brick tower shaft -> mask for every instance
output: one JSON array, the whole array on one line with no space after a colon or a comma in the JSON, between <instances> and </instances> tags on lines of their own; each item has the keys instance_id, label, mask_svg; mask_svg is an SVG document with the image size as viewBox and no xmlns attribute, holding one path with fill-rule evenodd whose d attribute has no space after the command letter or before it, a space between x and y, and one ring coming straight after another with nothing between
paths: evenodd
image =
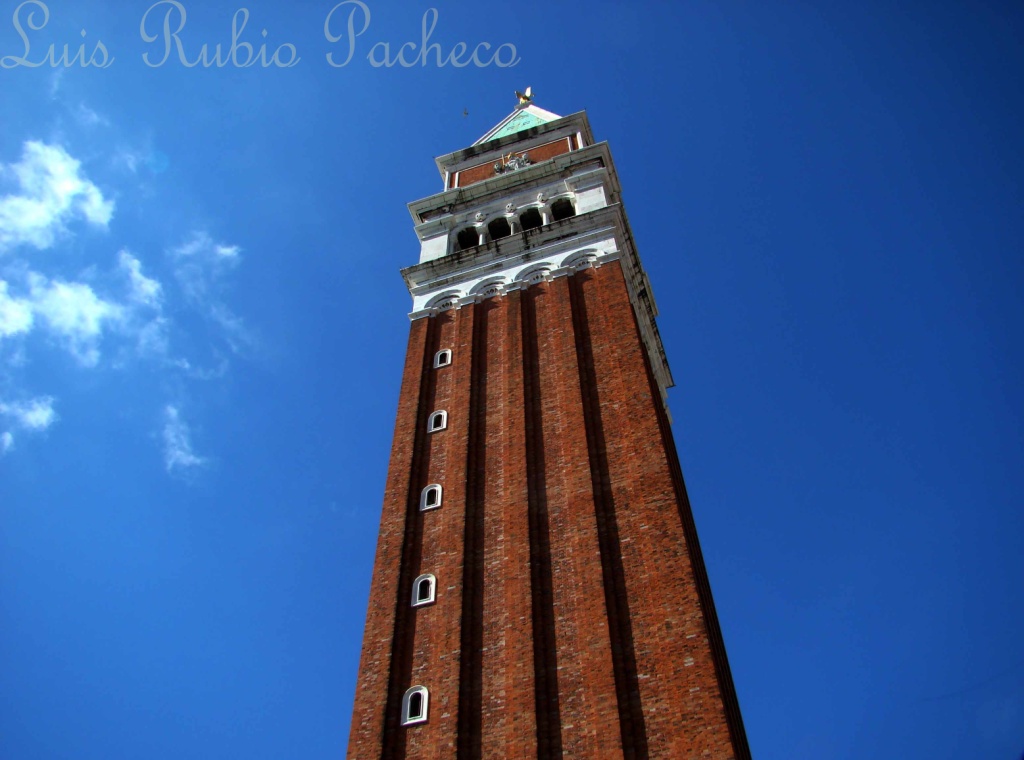
<instances>
[{"instance_id":1,"label":"brick tower shaft","mask_svg":"<svg viewBox=\"0 0 1024 760\"><path fill-rule=\"evenodd\" d=\"M410 206L423 247L420 263L404 272L415 302L386 488L348 754L348 758L748 758L747 744L664 402L664 390L671 380L653 320L653 299L636 256L607 147L593 144L584 114L561 118L526 103L472 148L439 159L447 191Z\"/></svg>"}]
</instances>

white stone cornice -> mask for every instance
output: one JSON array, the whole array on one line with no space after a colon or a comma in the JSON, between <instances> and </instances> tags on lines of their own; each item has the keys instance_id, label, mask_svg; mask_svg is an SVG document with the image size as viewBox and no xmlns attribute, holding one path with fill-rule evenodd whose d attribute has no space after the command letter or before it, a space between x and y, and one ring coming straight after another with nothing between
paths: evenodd
<instances>
[{"instance_id":1,"label":"white stone cornice","mask_svg":"<svg viewBox=\"0 0 1024 760\"><path fill-rule=\"evenodd\" d=\"M584 266L597 265L621 258L614 227L609 226L542 245L525 249L511 256L499 258L482 257L453 272L445 272L411 285L410 292L413 298L413 313L409 316L422 315L426 309L435 309L439 303L479 293L489 286L499 287L502 293L513 283L530 281L536 272L543 272L549 277L571 272Z\"/></svg>"}]
</instances>

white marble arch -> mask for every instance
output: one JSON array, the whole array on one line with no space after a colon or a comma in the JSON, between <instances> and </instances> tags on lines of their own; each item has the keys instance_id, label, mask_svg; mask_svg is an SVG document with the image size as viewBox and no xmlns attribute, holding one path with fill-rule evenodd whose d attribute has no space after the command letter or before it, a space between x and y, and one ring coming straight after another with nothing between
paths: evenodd
<instances>
[{"instance_id":1,"label":"white marble arch","mask_svg":"<svg viewBox=\"0 0 1024 760\"><path fill-rule=\"evenodd\" d=\"M549 262L539 262L521 270L515 276L514 281L523 285L527 286L551 279L551 275L556 267Z\"/></svg>"},{"instance_id":2,"label":"white marble arch","mask_svg":"<svg viewBox=\"0 0 1024 760\"><path fill-rule=\"evenodd\" d=\"M601 251L593 250L584 250L573 254L566 258L561 265L562 269L569 269L577 271L595 266Z\"/></svg>"},{"instance_id":3,"label":"white marble arch","mask_svg":"<svg viewBox=\"0 0 1024 760\"><path fill-rule=\"evenodd\" d=\"M506 291L509 282L505 275L501 277L483 280L479 283L471 288L468 295L480 298L488 298L495 295L503 295Z\"/></svg>"},{"instance_id":4,"label":"white marble arch","mask_svg":"<svg viewBox=\"0 0 1024 760\"><path fill-rule=\"evenodd\" d=\"M425 308L431 309L435 312L445 311L457 305L459 300L463 295L462 291L455 289L449 289L442 293L431 297L426 303Z\"/></svg>"}]
</instances>

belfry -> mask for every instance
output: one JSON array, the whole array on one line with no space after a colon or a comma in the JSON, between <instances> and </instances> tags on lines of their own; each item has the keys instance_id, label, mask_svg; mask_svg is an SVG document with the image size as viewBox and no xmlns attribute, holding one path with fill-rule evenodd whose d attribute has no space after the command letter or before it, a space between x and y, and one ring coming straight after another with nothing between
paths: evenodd
<instances>
[{"instance_id":1,"label":"belfry","mask_svg":"<svg viewBox=\"0 0 1024 760\"><path fill-rule=\"evenodd\" d=\"M750 754L671 431L665 392L673 383L655 321L656 304L633 242L610 149L594 139L585 112L561 117L535 106L528 89L513 112L470 147L436 159L445 190L409 206L421 247L419 262L402 271L414 304L386 488L348 750L350 760L434 758L666 758L750 758Z\"/></svg>"}]
</instances>

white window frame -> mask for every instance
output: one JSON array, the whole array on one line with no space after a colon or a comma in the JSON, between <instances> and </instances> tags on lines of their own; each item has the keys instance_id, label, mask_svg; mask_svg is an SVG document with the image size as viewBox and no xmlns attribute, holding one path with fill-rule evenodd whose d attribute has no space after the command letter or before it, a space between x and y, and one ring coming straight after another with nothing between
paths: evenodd
<instances>
[{"instance_id":1,"label":"white window frame","mask_svg":"<svg viewBox=\"0 0 1024 760\"><path fill-rule=\"evenodd\" d=\"M443 489L441 485L435 483L425 487L421 493L420 506L420 511L427 511L439 508L442 504L443 496ZM437 494L437 498L436 503L428 505L427 501L428 493L436 488Z\"/></svg>"},{"instance_id":2,"label":"white window frame","mask_svg":"<svg viewBox=\"0 0 1024 760\"><path fill-rule=\"evenodd\" d=\"M442 349L435 354L433 368L439 368L451 365L453 356L452 349ZM444 361L441 359L447 359Z\"/></svg>"},{"instance_id":3,"label":"white window frame","mask_svg":"<svg viewBox=\"0 0 1024 760\"><path fill-rule=\"evenodd\" d=\"M426 573L417 577L413 583L411 605L413 607L419 607L429 605L434 603L436 599L436 592L437 584L436 577L432 574ZM420 586L423 581L428 581L430 590L429 597L425 599L420 599L418 594Z\"/></svg>"},{"instance_id":4,"label":"white window frame","mask_svg":"<svg viewBox=\"0 0 1024 760\"><path fill-rule=\"evenodd\" d=\"M409 688L403 697L402 706L402 720L401 722L403 726L413 725L426 722L428 718L429 700L429 693L426 687L418 685ZM422 695L422 711L420 715L414 716L410 716L410 705L412 696L416 694Z\"/></svg>"},{"instance_id":5,"label":"white window frame","mask_svg":"<svg viewBox=\"0 0 1024 760\"><path fill-rule=\"evenodd\" d=\"M447 412L443 410L437 410L430 414L428 420L428 433L434 433L446 429L447 425ZM440 414L440 423L435 425L435 421L438 417Z\"/></svg>"}]
</instances>

